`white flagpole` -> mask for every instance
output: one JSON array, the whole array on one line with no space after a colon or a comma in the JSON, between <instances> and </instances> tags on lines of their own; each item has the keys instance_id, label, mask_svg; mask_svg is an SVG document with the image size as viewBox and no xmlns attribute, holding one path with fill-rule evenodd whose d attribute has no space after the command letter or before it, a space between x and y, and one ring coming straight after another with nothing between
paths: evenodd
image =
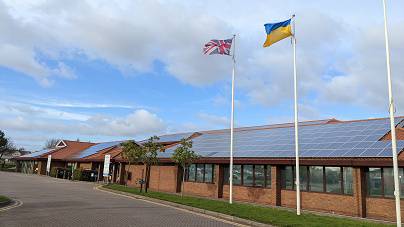
<instances>
[{"instance_id":1,"label":"white flagpole","mask_svg":"<svg viewBox=\"0 0 404 227\"><path fill-rule=\"evenodd\" d=\"M294 115L295 137L295 152L296 166L295 170L296 174L296 178L295 182L296 186L296 209L297 215L301 215L300 207L301 209L300 188L300 174L299 169L300 171L299 158L299 151L298 130L298 101L297 86L297 82L296 61L296 48L295 27L295 18L294 20L295 15L292 16L293 24L293 33L292 37L293 51L293 55L294 77L294 110L295 108Z\"/></svg>"},{"instance_id":2,"label":"white flagpole","mask_svg":"<svg viewBox=\"0 0 404 227\"><path fill-rule=\"evenodd\" d=\"M394 193L395 197L396 217L397 227L401 227L401 219L400 196L400 191L398 171L397 151L396 140L395 124L394 115L394 106L392 90L391 71L390 64L389 41L388 36L387 21L386 8L386 4L385 0L383 0L384 19L385 41L386 56L387 70L388 90L389 100L389 104L390 124L391 130L392 148L394 179L394 185L395 189Z\"/></svg>"},{"instance_id":3,"label":"white flagpole","mask_svg":"<svg viewBox=\"0 0 404 227\"><path fill-rule=\"evenodd\" d=\"M232 94L231 113L231 120L230 125L231 123L230 132L230 167L229 186L230 184L229 191L229 203L232 204L233 200L233 194L232 196L233 186L233 157L234 137L234 111L235 83L235 63L236 65L235 56L235 39L236 35L233 35L233 50L232 57L233 61L232 78Z\"/></svg>"}]
</instances>

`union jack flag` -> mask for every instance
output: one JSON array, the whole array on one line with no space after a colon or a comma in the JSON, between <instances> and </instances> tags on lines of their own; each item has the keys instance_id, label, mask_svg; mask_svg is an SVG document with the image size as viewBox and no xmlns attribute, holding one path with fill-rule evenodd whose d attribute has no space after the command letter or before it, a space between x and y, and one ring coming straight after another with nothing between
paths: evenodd
<instances>
[{"instance_id":1,"label":"union jack flag","mask_svg":"<svg viewBox=\"0 0 404 227\"><path fill-rule=\"evenodd\" d=\"M212 40L210 41L206 44L205 45L203 49L203 54L208 55L218 54L225 55L230 55L230 51L233 39L226 39L224 40Z\"/></svg>"}]
</instances>

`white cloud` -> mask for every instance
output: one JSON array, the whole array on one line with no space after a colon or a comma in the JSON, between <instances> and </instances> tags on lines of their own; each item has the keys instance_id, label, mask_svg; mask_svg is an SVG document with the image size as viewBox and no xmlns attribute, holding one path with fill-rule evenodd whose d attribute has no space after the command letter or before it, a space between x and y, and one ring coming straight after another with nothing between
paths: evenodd
<instances>
[{"instance_id":1,"label":"white cloud","mask_svg":"<svg viewBox=\"0 0 404 227\"><path fill-rule=\"evenodd\" d=\"M143 135L165 132L166 126L162 119L146 110L141 109L135 111L132 113L123 117L114 117L99 115L95 115L84 121L66 121L47 119L32 119L28 117L17 116L3 117L0 120L0 128L10 131L25 132L33 132L45 134L52 133L56 133L66 135L70 135L72 134L79 137L83 135L106 136L126 136L133 137Z\"/></svg>"},{"instance_id":2,"label":"white cloud","mask_svg":"<svg viewBox=\"0 0 404 227\"><path fill-rule=\"evenodd\" d=\"M198 116L198 118L204 121L206 125L213 126L214 128L223 127L229 127L230 123L229 119L228 118L224 116L220 116L206 113L199 113Z\"/></svg>"}]
</instances>

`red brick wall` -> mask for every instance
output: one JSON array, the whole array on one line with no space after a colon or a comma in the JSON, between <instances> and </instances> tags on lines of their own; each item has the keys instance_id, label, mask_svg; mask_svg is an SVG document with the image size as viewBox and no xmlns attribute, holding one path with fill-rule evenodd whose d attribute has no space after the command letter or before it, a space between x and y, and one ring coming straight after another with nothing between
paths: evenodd
<instances>
[{"instance_id":1,"label":"red brick wall","mask_svg":"<svg viewBox=\"0 0 404 227\"><path fill-rule=\"evenodd\" d=\"M301 192L301 201L302 209L310 210L323 211L348 215L353 216L358 216L356 205L355 197L348 195L342 195L322 193L308 192ZM296 207L296 192L291 190L281 190L281 205L287 207Z\"/></svg>"},{"instance_id":2,"label":"red brick wall","mask_svg":"<svg viewBox=\"0 0 404 227\"><path fill-rule=\"evenodd\" d=\"M368 218L381 219L386 220L395 221L396 216L395 213L395 201L393 198L389 199L383 198L366 198L366 203L367 211L366 209L367 216ZM401 201L401 214L403 217L404 213L404 201Z\"/></svg>"},{"instance_id":3,"label":"red brick wall","mask_svg":"<svg viewBox=\"0 0 404 227\"><path fill-rule=\"evenodd\" d=\"M217 189L216 191L217 185L212 183L207 183L189 182L185 182L184 187L184 193L187 194L200 196L216 198L217 196Z\"/></svg>"},{"instance_id":4,"label":"red brick wall","mask_svg":"<svg viewBox=\"0 0 404 227\"><path fill-rule=\"evenodd\" d=\"M133 187L140 187L140 184L138 184L138 180L142 178L142 170L144 171L144 175L146 174L145 165L130 165L129 170L127 166L125 166L125 171L127 171L131 172L132 178L131 176L131 180L128 180L127 185ZM122 177L125 177L125 173L124 174L123 172Z\"/></svg>"},{"instance_id":5,"label":"red brick wall","mask_svg":"<svg viewBox=\"0 0 404 227\"><path fill-rule=\"evenodd\" d=\"M250 202L265 204L270 205L275 205L275 199L272 194L272 189L268 188L249 187L241 186L233 186L233 199L236 200ZM229 185L224 185L223 192L223 197L225 198L229 198Z\"/></svg>"},{"instance_id":6,"label":"red brick wall","mask_svg":"<svg viewBox=\"0 0 404 227\"><path fill-rule=\"evenodd\" d=\"M177 166L152 166L150 172L150 177L149 188L154 191L176 192L177 176ZM128 186L135 187L140 187L140 184L138 184L138 180L142 178L142 169L143 171L143 179L146 174L146 169L145 165L131 165L128 172L131 172L132 176L131 180L128 180ZM127 171L127 166L126 169Z\"/></svg>"},{"instance_id":7,"label":"red brick wall","mask_svg":"<svg viewBox=\"0 0 404 227\"><path fill-rule=\"evenodd\" d=\"M150 181L149 185L151 190L160 191L171 192L175 193L176 192L177 182L177 173L178 167L176 166L152 166L151 168L150 177Z\"/></svg>"}]
</instances>

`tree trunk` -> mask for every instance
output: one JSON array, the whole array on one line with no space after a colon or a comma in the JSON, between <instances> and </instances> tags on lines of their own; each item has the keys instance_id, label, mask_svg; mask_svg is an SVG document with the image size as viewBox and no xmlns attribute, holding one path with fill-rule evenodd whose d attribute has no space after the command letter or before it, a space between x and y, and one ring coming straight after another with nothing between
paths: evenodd
<instances>
[{"instance_id":1,"label":"tree trunk","mask_svg":"<svg viewBox=\"0 0 404 227\"><path fill-rule=\"evenodd\" d=\"M183 171L182 182L181 188L182 186L181 191L181 197L183 197L184 186L185 178L185 167L183 167Z\"/></svg>"},{"instance_id":2,"label":"tree trunk","mask_svg":"<svg viewBox=\"0 0 404 227\"><path fill-rule=\"evenodd\" d=\"M128 178L128 175L130 167L131 162L129 160L128 162L128 167L126 171L125 169L125 177L124 175L125 179L125 184L127 187L128 183L127 185Z\"/></svg>"},{"instance_id":3,"label":"tree trunk","mask_svg":"<svg viewBox=\"0 0 404 227\"><path fill-rule=\"evenodd\" d=\"M146 177L145 188L145 192L147 193L149 185L150 171L151 168L150 168L149 164L146 164Z\"/></svg>"}]
</instances>

